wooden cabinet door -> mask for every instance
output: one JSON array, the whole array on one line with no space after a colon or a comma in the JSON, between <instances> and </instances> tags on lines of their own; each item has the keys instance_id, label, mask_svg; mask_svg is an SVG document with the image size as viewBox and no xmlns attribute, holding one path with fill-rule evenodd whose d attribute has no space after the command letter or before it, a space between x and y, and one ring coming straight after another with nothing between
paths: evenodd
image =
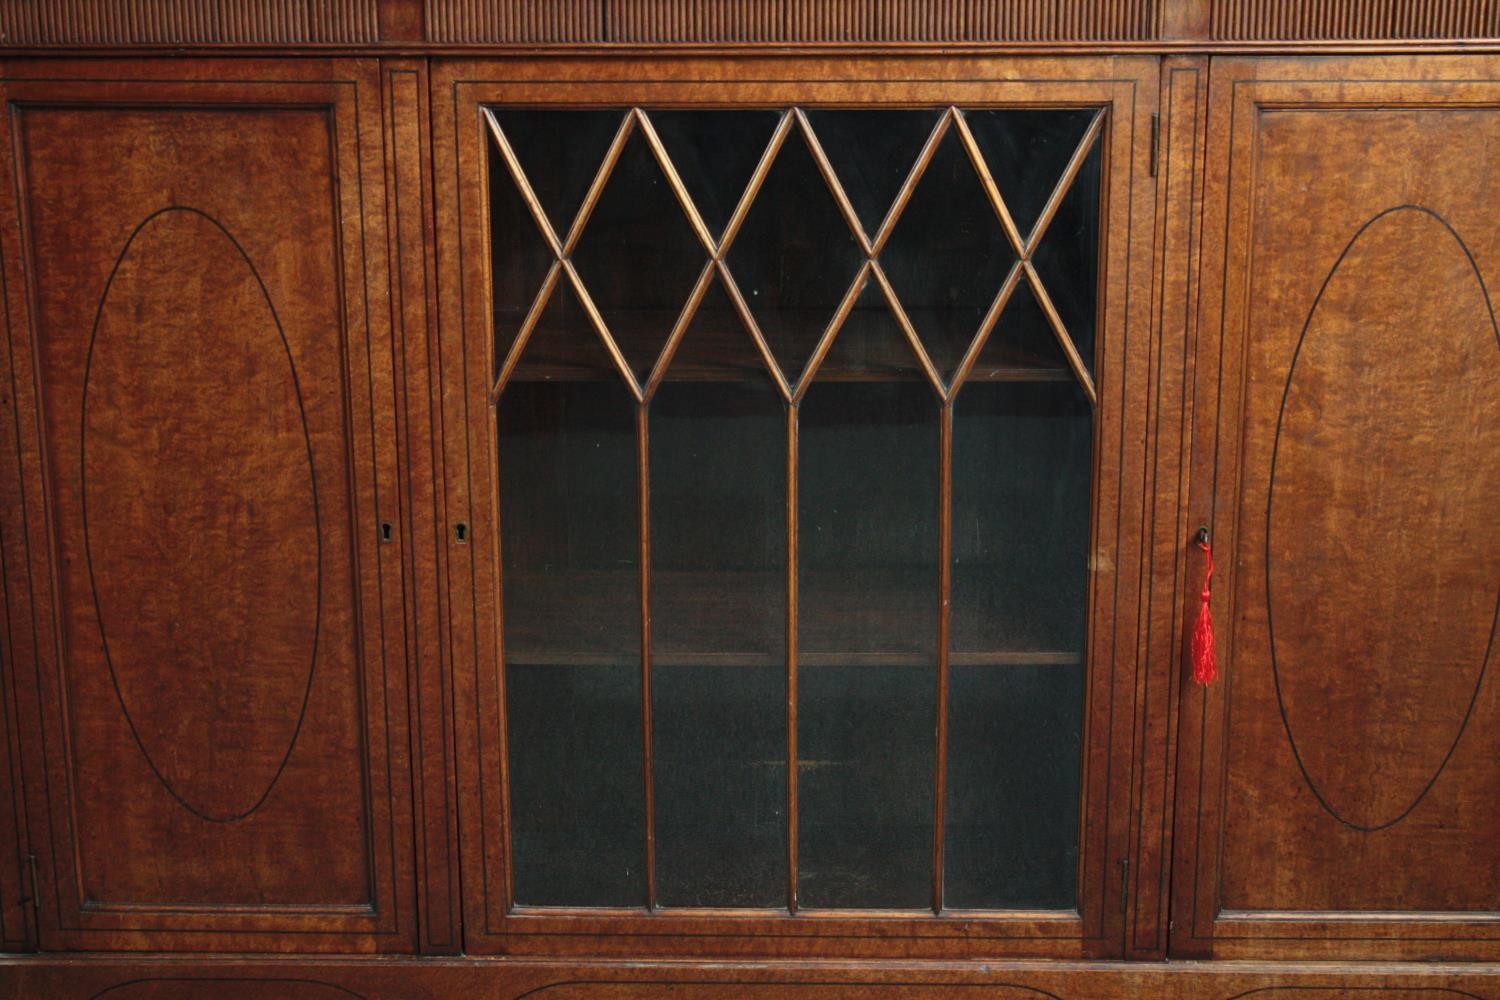
<instances>
[{"instance_id":1,"label":"wooden cabinet door","mask_svg":"<svg viewBox=\"0 0 1500 1000\"><path fill-rule=\"evenodd\" d=\"M1213 599L1221 678L1207 690L1188 686L1182 715L1172 948L1185 957L1500 958L1500 809L1500 685L1495 684L1497 602L1500 592L1500 344L1493 297L1500 278L1499 63L1491 59L1434 57L1427 59L1221 61L1213 67L1192 518L1211 528L1216 560ZM1200 557L1188 569L1193 599L1205 567Z\"/></svg>"},{"instance_id":2,"label":"wooden cabinet door","mask_svg":"<svg viewBox=\"0 0 1500 1000\"><path fill-rule=\"evenodd\" d=\"M1145 683L1142 513L1152 454L1149 256L1154 214L1150 169L1158 66L1153 59L754 59L742 61L446 61L434 67L433 108L449 519L459 541L449 555L467 950L492 953L722 954L963 957L1120 955L1139 692Z\"/></svg>"},{"instance_id":3,"label":"wooden cabinet door","mask_svg":"<svg viewBox=\"0 0 1500 1000\"><path fill-rule=\"evenodd\" d=\"M4 273L19 466L5 471L6 564L13 660L21 695L30 835L37 858L41 944L48 949L409 950L414 932L404 648L389 329L385 301L378 81L373 62L29 64L5 80L5 148L15 150L14 178L5 184Z\"/></svg>"}]
</instances>

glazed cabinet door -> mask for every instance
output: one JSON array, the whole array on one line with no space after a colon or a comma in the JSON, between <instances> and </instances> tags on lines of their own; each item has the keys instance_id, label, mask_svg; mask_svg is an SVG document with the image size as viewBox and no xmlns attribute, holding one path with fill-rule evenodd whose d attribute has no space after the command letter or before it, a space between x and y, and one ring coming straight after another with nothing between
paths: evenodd
<instances>
[{"instance_id":1,"label":"glazed cabinet door","mask_svg":"<svg viewBox=\"0 0 1500 1000\"><path fill-rule=\"evenodd\" d=\"M448 448L453 660L456 665L466 930L470 951L872 955L1119 954L1136 694L1149 339L1153 60L761 61L738 63L544 62L440 64L433 86Z\"/></svg>"},{"instance_id":2,"label":"glazed cabinet door","mask_svg":"<svg viewBox=\"0 0 1500 1000\"><path fill-rule=\"evenodd\" d=\"M210 63L12 65L5 83L4 146L15 151L14 175L5 185L3 243L11 428L19 445L4 476L6 581L11 643L5 651L20 697L30 840L36 859L41 946L52 949L410 950L414 937L404 649L389 320L378 304L386 300L378 79L372 62Z\"/></svg>"},{"instance_id":3,"label":"glazed cabinet door","mask_svg":"<svg viewBox=\"0 0 1500 1000\"><path fill-rule=\"evenodd\" d=\"M1492 292L1500 278L1500 171L1500 64L1489 58L1219 61L1213 66L1192 518L1210 529L1214 558L1213 601L1221 678L1206 689L1188 689L1182 719L1172 948L1182 956L1500 959L1500 686L1494 683L1500 564L1500 340ZM1193 597L1207 568L1201 556L1188 567Z\"/></svg>"}]
</instances>

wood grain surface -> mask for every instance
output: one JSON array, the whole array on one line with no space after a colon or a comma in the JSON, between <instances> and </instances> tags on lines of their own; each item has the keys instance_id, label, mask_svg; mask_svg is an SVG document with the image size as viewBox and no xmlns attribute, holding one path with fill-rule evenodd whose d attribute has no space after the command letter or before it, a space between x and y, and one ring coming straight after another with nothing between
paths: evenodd
<instances>
[{"instance_id":1,"label":"wood grain surface","mask_svg":"<svg viewBox=\"0 0 1500 1000\"><path fill-rule=\"evenodd\" d=\"M21 107L8 138L18 150L12 211L34 312L12 308L11 349L29 354L35 377L22 469L31 570L49 584L33 590L35 627L53 636L20 686L28 716L41 720L24 738L46 758L31 757L30 810L48 843L35 842L46 947L222 947L225 932L286 947L409 948L413 925L399 547L383 543L381 523L398 523L388 322L366 306L385 292L367 273L362 243L382 202L362 203L361 160L379 165L379 119L357 117L356 89L378 93L372 66L305 66L289 73L246 67L236 85L204 66L156 67L171 80L133 84L11 80L5 96Z\"/></svg>"},{"instance_id":2,"label":"wood grain surface","mask_svg":"<svg viewBox=\"0 0 1500 1000\"><path fill-rule=\"evenodd\" d=\"M0 957L0 995L23 998L756 997L1500 998L1500 699L1494 677L1500 586L1500 329L1496 323L1500 7L1476 0L1072 0L1064 4L889 0L253 0L41 0L0 4L0 305L7 320L0 362L0 949L95 954ZM505 746L505 656L560 670L599 659L600 634L646 642L640 675L689 663L812 670L837 660L873 670L924 663L899 616L922 592L772 571L712 582L651 570L644 513L626 586L656 593L616 622L606 580L517 578L522 627L504 651L493 406L507 380L578 380L577 358L520 370L495 355L487 180L498 106L767 109L824 178L837 171L802 108L923 108L942 118L923 163L947 140L978 149L956 108L1093 110L1103 181L1097 356L980 350L934 362L921 343L931 317L899 309L893 350L863 359L887 381L918 371L950 440L955 383L1079 381L1095 405L1081 814L1076 911L944 911L940 876L925 910L813 910L799 906L794 835L785 910L537 908L514 903ZM725 381L724 353L771 357L723 249L738 220L686 220L707 261L692 292L718 309L674 325L660 354L636 356L647 334L588 303L626 346L606 358L642 403L670 380ZM951 668L1009 670L1078 663L1064 643L1005 619L951 626L943 610L942 700ZM788 564L797 554L798 410L811 384L869 379L826 337L766 383L787 408ZM1204 691L1183 678L1183 638L1205 566L1188 541L1201 523L1213 537L1221 681ZM833 211L851 222L860 290L899 299L878 255L893 234L833 191ZM557 231L547 258L556 284L584 288L568 231ZM1041 285L1013 218L999 227L1017 257L1007 294ZM576 593L593 614L585 629L546 617L550 587ZM796 698L789 698L787 812L797 812ZM634 113L621 140L662 155L649 113ZM808 647L763 642L768 606ZM947 568L936 585L944 605L965 581ZM630 459L651 463L643 415ZM952 461L934 472L937 493L952 494ZM838 645L857 623L869 648ZM731 624L696 627L703 606ZM632 517L651 496L631 482ZM1066 326L1044 293L1044 322Z\"/></svg>"},{"instance_id":3,"label":"wood grain surface","mask_svg":"<svg viewBox=\"0 0 1500 1000\"><path fill-rule=\"evenodd\" d=\"M1500 340L1489 288L1500 262L1500 236L1487 207L1499 194L1486 167L1500 120L1473 102L1494 92L1493 63L1477 59L1419 65L1395 61L1309 66L1288 62L1228 63L1213 99L1205 273L1225 276L1203 303L1199 398L1217 400L1216 421L1206 411L1197 445L1194 513L1212 526L1219 567L1215 612L1224 681L1185 699L1175 899L1184 954L1269 955L1496 957L1499 815L1488 805L1500 790L1500 697L1487 681L1500 602L1500 530L1490 512L1500 479ZM1444 148L1443 169L1432 169L1422 150Z\"/></svg>"},{"instance_id":4,"label":"wood grain surface","mask_svg":"<svg viewBox=\"0 0 1500 1000\"><path fill-rule=\"evenodd\" d=\"M1500 976L1492 966L1421 963L1375 965L1224 962L1205 963L1117 962L890 962L860 967L838 962L716 963L627 963L452 959L401 959L251 963L201 958L189 968L179 963L57 956L0 960L0 989L16 1000L382 1000L436 1000L453 997L506 1000L536 997L575 1000L697 1000L889 997L904 1000L1001 997L1007 1000L1126 1000L1140 996L1176 1000L1491 1000L1500 994Z\"/></svg>"}]
</instances>

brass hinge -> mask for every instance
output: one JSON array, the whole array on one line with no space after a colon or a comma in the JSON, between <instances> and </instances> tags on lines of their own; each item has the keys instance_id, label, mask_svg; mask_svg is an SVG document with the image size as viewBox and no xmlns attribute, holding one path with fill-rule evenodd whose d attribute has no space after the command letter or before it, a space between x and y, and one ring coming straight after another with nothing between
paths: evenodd
<instances>
[{"instance_id":1,"label":"brass hinge","mask_svg":"<svg viewBox=\"0 0 1500 1000\"><path fill-rule=\"evenodd\" d=\"M1122 858L1118 861L1120 868L1120 911L1122 914L1128 912L1129 870L1129 858Z\"/></svg>"},{"instance_id":2,"label":"brass hinge","mask_svg":"<svg viewBox=\"0 0 1500 1000\"><path fill-rule=\"evenodd\" d=\"M1156 177L1158 172L1158 166L1160 135L1160 118L1159 114L1152 114L1151 119L1149 171L1151 177Z\"/></svg>"}]
</instances>

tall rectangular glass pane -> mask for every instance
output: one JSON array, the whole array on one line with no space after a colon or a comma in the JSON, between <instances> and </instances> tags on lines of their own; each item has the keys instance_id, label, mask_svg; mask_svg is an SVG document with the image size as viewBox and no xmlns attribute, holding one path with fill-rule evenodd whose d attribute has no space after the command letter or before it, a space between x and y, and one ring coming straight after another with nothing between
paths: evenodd
<instances>
[{"instance_id":1,"label":"tall rectangular glass pane","mask_svg":"<svg viewBox=\"0 0 1500 1000\"><path fill-rule=\"evenodd\" d=\"M1072 908L1076 900L1092 422L1088 403L1072 380L1064 382L970 384L959 395L954 416L953 545L948 766L945 835L944 906L955 908Z\"/></svg>"},{"instance_id":2,"label":"tall rectangular glass pane","mask_svg":"<svg viewBox=\"0 0 1500 1000\"><path fill-rule=\"evenodd\" d=\"M783 906L786 892L786 539L786 416L781 398L764 374L757 381L665 382L650 405L652 658L657 898L663 906ZM701 377L703 359L688 356L686 343L677 360ZM704 312L706 322L727 321L737 329L731 313Z\"/></svg>"},{"instance_id":3,"label":"tall rectangular glass pane","mask_svg":"<svg viewBox=\"0 0 1500 1000\"><path fill-rule=\"evenodd\" d=\"M644 900L644 847L635 452L633 408L616 385L581 383L511 383L499 406L505 679L510 783L512 865L516 903L526 905L640 905Z\"/></svg>"},{"instance_id":4,"label":"tall rectangular glass pane","mask_svg":"<svg viewBox=\"0 0 1500 1000\"><path fill-rule=\"evenodd\" d=\"M939 411L935 394L925 381L816 383L804 400L800 412L798 705L799 827L799 905L806 907L923 907L931 901L938 595Z\"/></svg>"}]
</instances>

